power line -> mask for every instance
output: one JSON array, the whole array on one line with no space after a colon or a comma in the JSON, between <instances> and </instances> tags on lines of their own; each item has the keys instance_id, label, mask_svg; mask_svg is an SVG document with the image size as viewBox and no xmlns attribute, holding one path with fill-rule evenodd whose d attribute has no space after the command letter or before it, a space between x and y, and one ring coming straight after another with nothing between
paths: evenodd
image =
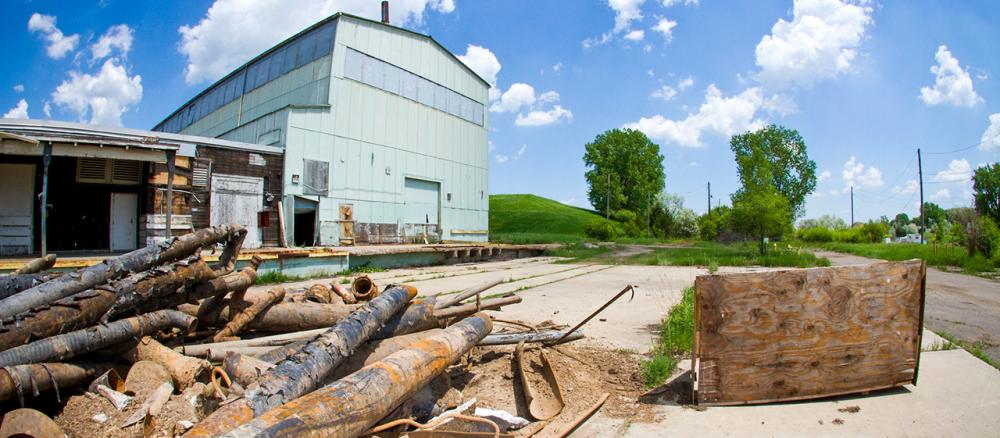
<instances>
[{"instance_id":1,"label":"power line","mask_svg":"<svg viewBox=\"0 0 1000 438\"><path fill-rule=\"evenodd\" d=\"M930 152L922 152L926 155L943 155L956 153L965 151L971 149L980 145L986 141L984 140L977 143L964 147L948 151Z\"/></svg>"}]
</instances>

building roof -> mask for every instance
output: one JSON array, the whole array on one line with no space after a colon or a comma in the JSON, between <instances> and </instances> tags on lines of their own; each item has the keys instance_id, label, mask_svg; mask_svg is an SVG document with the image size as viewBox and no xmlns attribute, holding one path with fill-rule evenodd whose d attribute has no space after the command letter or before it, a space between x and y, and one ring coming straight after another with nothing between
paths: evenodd
<instances>
[{"instance_id":1,"label":"building roof","mask_svg":"<svg viewBox=\"0 0 1000 438\"><path fill-rule=\"evenodd\" d=\"M200 97L257 61L299 37L329 22L345 17L401 31L430 41L450 56L484 85L488 87L493 86L476 72L469 67L450 51L442 45L431 36L393 25L347 13L338 12L309 26L259 54L233 70L202 90L158 122L154 127L159 127Z\"/></svg>"},{"instance_id":2,"label":"building roof","mask_svg":"<svg viewBox=\"0 0 1000 438\"><path fill-rule=\"evenodd\" d=\"M214 138L161 132L48 120L26 119L0 119L0 138L10 138L31 143L48 142L81 143L128 147L140 147L148 149L176 150L185 145L196 145L269 154L283 154L283 149L279 147L258 145Z\"/></svg>"}]
</instances>

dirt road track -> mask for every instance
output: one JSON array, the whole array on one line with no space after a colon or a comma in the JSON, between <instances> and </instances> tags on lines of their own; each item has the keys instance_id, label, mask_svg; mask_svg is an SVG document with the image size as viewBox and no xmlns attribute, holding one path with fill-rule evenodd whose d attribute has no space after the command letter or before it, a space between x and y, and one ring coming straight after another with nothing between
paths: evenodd
<instances>
[{"instance_id":1,"label":"dirt road track","mask_svg":"<svg viewBox=\"0 0 1000 438\"><path fill-rule=\"evenodd\" d=\"M933 268L928 268L926 286L925 317L925 327L936 332L946 332L962 340L972 342L982 342L983 351L995 360L1000 360L1000 282L970 275L946 272ZM828 258L833 265L843 265L869 263L876 260L852 255L819 251L816 255Z\"/></svg>"}]
</instances>

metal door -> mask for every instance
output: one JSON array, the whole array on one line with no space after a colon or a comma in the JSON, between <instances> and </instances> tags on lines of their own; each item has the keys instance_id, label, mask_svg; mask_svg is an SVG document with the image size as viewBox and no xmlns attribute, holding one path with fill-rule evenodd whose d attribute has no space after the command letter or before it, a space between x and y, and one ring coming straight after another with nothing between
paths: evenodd
<instances>
[{"instance_id":1,"label":"metal door","mask_svg":"<svg viewBox=\"0 0 1000 438\"><path fill-rule=\"evenodd\" d=\"M35 166L31 164L0 164L0 256L20 254L30 254L33 250L32 225L33 221L34 189L34 182Z\"/></svg>"},{"instance_id":2,"label":"metal door","mask_svg":"<svg viewBox=\"0 0 1000 438\"><path fill-rule=\"evenodd\" d=\"M433 233L439 223L440 195L440 183L412 178L405 178L404 197L404 204L405 210L403 216L405 222L409 224L428 224L427 233Z\"/></svg>"},{"instance_id":3,"label":"metal door","mask_svg":"<svg viewBox=\"0 0 1000 438\"><path fill-rule=\"evenodd\" d=\"M244 248L257 248L261 246L261 240L257 220L257 213L262 210L263 200L263 178L214 173L211 179L210 222L213 227L223 224L239 224L245 226L248 232L243 244Z\"/></svg>"},{"instance_id":4,"label":"metal door","mask_svg":"<svg viewBox=\"0 0 1000 438\"><path fill-rule=\"evenodd\" d=\"M111 193L110 212L110 249L113 251L123 251L136 249L137 243L137 217L138 195L133 193Z\"/></svg>"}]
</instances>

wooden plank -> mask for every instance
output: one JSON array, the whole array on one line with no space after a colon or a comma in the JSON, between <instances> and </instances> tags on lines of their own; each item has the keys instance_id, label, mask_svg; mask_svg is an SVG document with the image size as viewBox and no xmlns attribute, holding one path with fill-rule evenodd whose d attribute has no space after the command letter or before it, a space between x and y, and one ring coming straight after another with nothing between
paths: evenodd
<instances>
[{"instance_id":1,"label":"wooden plank","mask_svg":"<svg viewBox=\"0 0 1000 438\"><path fill-rule=\"evenodd\" d=\"M696 317L697 401L706 404L741 404L803 399L865 391L896 386L915 382L920 341L925 267L922 260L865 265L739 274L699 276L696 280Z\"/></svg>"}]
</instances>

